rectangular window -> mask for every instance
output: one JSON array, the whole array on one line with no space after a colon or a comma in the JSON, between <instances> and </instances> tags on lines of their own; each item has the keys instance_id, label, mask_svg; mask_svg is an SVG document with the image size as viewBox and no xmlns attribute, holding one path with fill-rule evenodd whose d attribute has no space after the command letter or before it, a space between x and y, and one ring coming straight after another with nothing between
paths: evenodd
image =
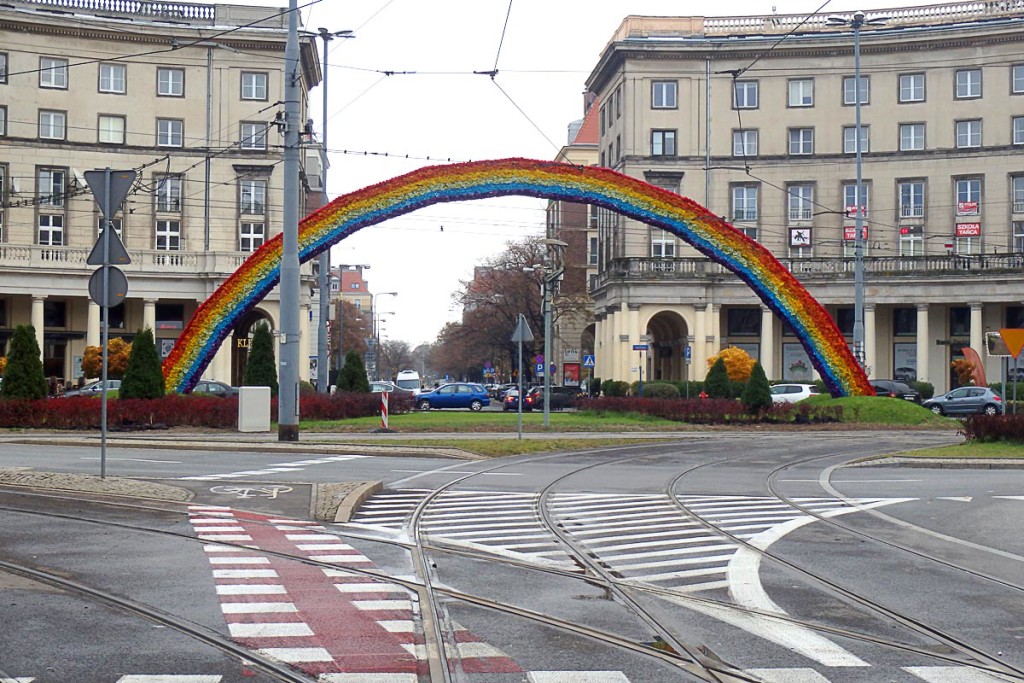
<instances>
[{"instance_id":1,"label":"rectangular window","mask_svg":"<svg viewBox=\"0 0 1024 683\"><path fill-rule=\"evenodd\" d=\"M924 244L922 230L920 226L900 228L899 239L899 256L904 257L911 257L924 255L923 246Z\"/></svg>"},{"instance_id":2,"label":"rectangular window","mask_svg":"<svg viewBox=\"0 0 1024 683\"><path fill-rule=\"evenodd\" d=\"M954 306L949 308L949 335L955 337L968 337L970 334L970 308L966 306Z\"/></svg>"},{"instance_id":3,"label":"rectangular window","mask_svg":"<svg viewBox=\"0 0 1024 683\"><path fill-rule=\"evenodd\" d=\"M814 151L814 132L813 128L797 128L788 130L788 147L790 155L811 155Z\"/></svg>"},{"instance_id":4,"label":"rectangular window","mask_svg":"<svg viewBox=\"0 0 1024 683\"><path fill-rule=\"evenodd\" d=\"M893 332L894 336L916 336L917 332L917 312L915 308L911 307L898 307L893 309Z\"/></svg>"},{"instance_id":5,"label":"rectangular window","mask_svg":"<svg viewBox=\"0 0 1024 683\"><path fill-rule=\"evenodd\" d=\"M39 69L39 86L42 88L63 89L67 89L68 85L68 60L63 58L41 57Z\"/></svg>"},{"instance_id":6,"label":"rectangular window","mask_svg":"<svg viewBox=\"0 0 1024 683\"><path fill-rule=\"evenodd\" d=\"M0 105L0 137L6 136L7 132L7 107L4 105Z\"/></svg>"},{"instance_id":7,"label":"rectangular window","mask_svg":"<svg viewBox=\"0 0 1024 683\"><path fill-rule=\"evenodd\" d=\"M123 238L123 234L122 230L123 224L123 219L120 217L110 219L110 222L117 236ZM97 240L102 237L102 234L105 228L107 219L101 216L99 216L97 220L97 231L96 236Z\"/></svg>"},{"instance_id":8,"label":"rectangular window","mask_svg":"<svg viewBox=\"0 0 1024 683\"><path fill-rule=\"evenodd\" d=\"M246 100L253 100L266 101L268 97L268 74L264 72L241 72L241 99Z\"/></svg>"},{"instance_id":9,"label":"rectangular window","mask_svg":"<svg viewBox=\"0 0 1024 683\"><path fill-rule=\"evenodd\" d=\"M1012 144L1016 145L1020 145L1024 144L1024 117L1012 117Z\"/></svg>"},{"instance_id":10,"label":"rectangular window","mask_svg":"<svg viewBox=\"0 0 1024 683\"><path fill-rule=\"evenodd\" d=\"M731 337L738 336L742 337L751 336L755 337L761 335L761 311L757 308L729 308L726 313L727 336Z\"/></svg>"},{"instance_id":11,"label":"rectangular window","mask_svg":"<svg viewBox=\"0 0 1024 683\"><path fill-rule=\"evenodd\" d=\"M925 73L916 73L914 74L901 74L899 77L899 102L904 103L923 102L925 99Z\"/></svg>"},{"instance_id":12,"label":"rectangular window","mask_svg":"<svg viewBox=\"0 0 1024 683\"><path fill-rule=\"evenodd\" d=\"M38 244L42 246L64 246L64 216L55 214L40 214L38 218Z\"/></svg>"},{"instance_id":13,"label":"rectangular window","mask_svg":"<svg viewBox=\"0 0 1024 683\"><path fill-rule=\"evenodd\" d=\"M732 217L733 221L756 221L758 217L757 201L758 199L758 188L755 186L743 185L738 185L732 187Z\"/></svg>"},{"instance_id":14,"label":"rectangular window","mask_svg":"<svg viewBox=\"0 0 1024 683\"><path fill-rule=\"evenodd\" d=\"M813 79L793 79L788 82L788 103L790 107L812 107L814 103L813 87L814 83Z\"/></svg>"},{"instance_id":15,"label":"rectangular window","mask_svg":"<svg viewBox=\"0 0 1024 683\"><path fill-rule=\"evenodd\" d=\"M857 187L856 183L843 184L844 210L848 219L855 219L856 215L857 207L860 206L866 219L870 209L870 186L862 182L862 196L859 202L857 198Z\"/></svg>"},{"instance_id":16,"label":"rectangular window","mask_svg":"<svg viewBox=\"0 0 1024 683\"><path fill-rule=\"evenodd\" d=\"M108 115L100 115L98 123L98 142L109 144L124 144L125 140L126 120L124 116Z\"/></svg>"},{"instance_id":17,"label":"rectangular window","mask_svg":"<svg viewBox=\"0 0 1024 683\"><path fill-rule=\"evenodd\" d=\"M674 238L664 233L652 236L651 243L651 256L655 258L671 258L675 256L675 242Z\"/></svg>"},{"instance_id":18,"label":"rectangular window","mask_svg":"<svg viewBox=\"0 0 1024 683\"><path fill-rule=\"evenodd\" d=\"M1013 213L1024 213L1024 176L1015 176L1011 178L1012 202L1012 209Z\"/></svg>"},{"instance_id":19,"label":"rectangular window","mask_svg":"<svg viewBox=\"0 0 1024 683\"><path fill-rule=\"evenodd\" d=\"M1011 72L1011 93L1015 95L1020 94L1024 94L1024 64L1013 65Z\"/></svg>"},{"instance_id":20,"label":"rectangular window","mask_svg":"<svg viewBox=\"0 0 1024 683\"><path fill-rule=\"evenodd\" d=\"M157 119L157 146L164 147L183 147L183 121L179 119Z\"/></svg>"},{"instance_id":21,"label":"rectangular window","mask_svg":"<svg viewBox=\"0 0 1024 683\"><path fill-rule=\"evenodd\" d=\"M813 185L790 185L787 192L788 217L790 221L804 221L811 220L812 216L813 200Z\"/></svg>"},{"instance_id":22,"label":"rectangular window","mask_svg":"<svg viewBox=\"0 0 1024 683\"><path fill-rule=\"evenodd\" d=\"M652 130L651 137L651 152L652 156L676 156L676 130Z\"/></svg>"},{"instance_id":23,"label":"rectangular window","mask_svg":"<svg viewBox=\"0 0 1024 683\"><path fill-rule=\"evenodd\" d=\"M980 210L981 190L981 178L957 180L955 184L957 207L956 214L961 216L966 215L978 215Z\"/></svg>"},{"instance_id":24,"label":"rectangular window","mask_svg":"<svg viewBox=\"0 0 1024 683\"><path fill-rule=\"evenodd\" d=\"M41 206L62 207L65 203L66 171L62 169L39 168L37 178L37 204Z\"/></svg>"},{"instance_id":25,"label":"rectangular window","mask_svg":"<svg viewBox=\"0 0 1024 683\"><path fill-rule=\"evenodd\" d=\"M6 179L7 175L6 166L0 164L0 243L5 242L4 229L4 218L5 216L3 208L7 199L6 194ZM4 324L4 321L0 317L0 325Z\"/></svg>"},{"instance_id":26,"label":"rectangular window","mask_svg":"<svg viewBox=\"0 0 1024 683\"><path fill-rule=\"evenodd\" d=\"M99 84L98 88L100 93L126 94L126 65L113 63L107 64L101 63L99 66Z\"/></svg>"},{"instance_id":27,"label":"rectangular window","mask_svg":"<svg viewBox=\"0 0 1024 683\"><path fill-rule=\"evenodd\" d=\"M907 181L898 183L900 218L922 218L924 215L924 193L925 185L923 181Z\"/></svg>"},{"instance_id":28,"label":"rectangular window","mask_svg":"<svg viewBox=\"0 0 1024 683\"><path fill-rule=\"evenodd\" d=\"M247 150L267 150L267 133L268 127L265 122L244 122L240 124L241 140L241 148Z\"/></svg>"},{"instance_id":29,"label":"rectangular window","mask_svg":"<svg viewBox=\"0 0 1024 683\"><path fill-rule=\"evenodd\" d=\"M177 220L157 220L155 232L155 249L159 251L179 251L181 248L181 223Z\"/></svg>"},{"instance_id":30,"label":"rectangular window","mask_svg":"<svg viewBox=\"0 0 1024 683\"><path fill-rule=\"evenodd\" d=\"M156 181L156 211L162 213L180 213L182 210L182 179L180 175L159 176Z\"/></svg>"},{"instance_id":31,"label":"rectangular window","mask_svg":"<svg viewBox=\"0 0 1024 683\"><path fill-rule=\"evenodd\" d=\"M599 110L599 134L603 135L605 131L606 127L606 112L607 104L602 104Z\"/></svg>"},{"instance_id":32,"label":"rectangular window","mask_svg":"<svg viewBox=\"0 0 1024 683\"><path fill-rule=\"evenodd\" d=\"M66 113L62 111L48 110L39 110L39 122L38 135L40 139L59 140L64 140L66 137Z\"/></svg>"},{"instance_id":33,"label":"rectangular window","mask_svg":"<svg viewBox=\"0 0 1024 683\"><path fill-rule=\"evenodd\" d=\"M925 123L913 123L911 124L900 124L899 130L900 136L900 151L919 151L925 149Z\"/></svg>"},{"instance_id":34,"label":"rectangular window","mask_svg":"<svg viewBox=\"0 0 1024 683\"><path fill-rule=\"evenodd\" d=\"M759 82L755 80L747 81L734 81L734 100L733 104L735 109L757 109L759 105L758 102L758 90Z\"/></svg>"},{"instance_id":35,"label":"rectangular window","mask_svg":"<svg viewBox=\"0 0 1024 683\"><path fill-rule=\"evenodd\" d=\"M7 53L0 52L0 84L7 84L8 58Z\"/></svg>"},{"instance_id":36,"label":"rectangular window","mask_svg":"<svg viewBox=\"0 0 1024 683\"><path fill-rule=\"evenodd\" d=\"M982 82L981 69L964 69L955 71L955 95L956 99L969 99L980 98L982 95Z\"/></svg>"},{"instance_id":37,"label":"rectangular window","mask_svg":"<svg viewBox=\"0 0 1024 683\"><path fill-rule=\"evenodd\" d=\"M183 69L177 68L164 68L162 67L157 69L157 96L180 97L184 97L184 79L185 73Z\"/></svg>"},{"instance_id":38,"label":"rectangular window","mask_svg":"<svg viewBox=\"0 0 1024 683\"><path fill-rule=\"evenodd\" d=\"M980 147L982 140L982 123L980 119L974 120L956 121L956 144L957 148L965 148Z\"/></svg>"},{"instance_id":39,"label":"rectangular window","mask_svg":"<svg viewBox=\"0 0 1024 683\"><path fill-rule=\"evenodd\" d=\"M853 154L857 153L856 136L856 126L845 126L843 129L843 141L844 153ZM862 154L870 151L870 131L869 126L861 125L860 146L860 150Z\"/></svg>"},{"instance_id":40,"label":"rectangular window","mask_svg":"<svg viewBox=\"0 0 1024 683\"><path fill-rule=\"evenodd\" d=\"M733 132L733 156L744 157L756 157L758 153L758 130L739 130Z\"/></svg>"},{"instance_id":41,"label":"rectangular window","mask_svg":"<svg viewBox=\"0 0 1024 683\"><path fill-rule=\"evenodd\" d=\"M859 100L861 105L869 104L869 77L862 75L860 78L860 85L859 89L856 86L856 77L843 77L843 105L856 105L858 92L859 91Z\"/></svg>"},{"instance_id":42,"label":"rectangular window","mask_svg":"<svg viewBox=\"0 0 1024 683\"><path fill-rule=\"evenodd\" d=\"M1013 241L1012 248L1015 253L1024 253L1024 221L1013 221L1012 226L1012 239Z\"/></svg>"},{"instance_id":43,"label":"rectangular window","mask_svg":"<svg viewBox=\"0 0 1024 683\"><path fill-rule=\"evenodd\" d=\"M654 81L652 84L652 108L657 109L675 109L677 106L677 81Z\"/></svg>"},{"instance_id":44,"label":"rectangular window","mask_svg":"<svg viewBox=\"0 0 1024 683\"><path fill-rule=\"evenodd\" d=\"M240 189L239 200L240 201L239 210L241 214L254 215L265 215L266 211L266 180L242 179L239 185Z\"/></svg>"},{"instance_id":45,"label":"rectangular window","mask_svg":"<svg viewBox=\"0 0 1024 683\"><path fill-rule=\"evenodd\" d=\"M265 223L261 222L243 222L240 227L239 250L243 252L252 252L259 248L265 242Z\"/></svg>"},{"instance_id":46,"label":"rectangular window","mask_svg":"<svg viewBox=\"0 0 1024 683\"><path fill-rule=\"evenodd\" d=\"M594 266L598 265L598 237L590 237L588 240L588 265Z\"/></svg>"},{"instance_id":47,"label":"rectangular window","mask_svg":"<svg viewBox=\"0 0 1024 683\"><path fill-rule=\"evenodd\" d=\"M616 89L614 93L614 102L615 116L616 120L621 118L622 110L622 85L620 84Z\"/></svg>"}]
</instances>

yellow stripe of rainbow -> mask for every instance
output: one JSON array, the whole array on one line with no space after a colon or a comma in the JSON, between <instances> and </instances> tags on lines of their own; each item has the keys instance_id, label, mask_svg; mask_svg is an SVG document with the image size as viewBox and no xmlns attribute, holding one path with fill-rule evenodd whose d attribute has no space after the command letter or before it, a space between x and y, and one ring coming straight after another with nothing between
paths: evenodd
<instances>
[{"instance_id":1,"label":"yellow stripe of rainbow","mask_svg":"<svg viewBox=\"0 0 1024 683\"><path fill-rule=\"evenodd\" d=\"M432 204L510 195L522 195L598 205L669 231L739 276L769 308L791 325L832 395L873 395L869 382L828 313L769 251L693 201L608 169L525 159L506 159L427 167L342 196L303 219L299 226L299 260L305 262L358 230ZM265 243L199 307L162 366L170 391L186 391L192 388L238 319L264 298L280 279L281 235Z\"/></svg>"}]
</instances>

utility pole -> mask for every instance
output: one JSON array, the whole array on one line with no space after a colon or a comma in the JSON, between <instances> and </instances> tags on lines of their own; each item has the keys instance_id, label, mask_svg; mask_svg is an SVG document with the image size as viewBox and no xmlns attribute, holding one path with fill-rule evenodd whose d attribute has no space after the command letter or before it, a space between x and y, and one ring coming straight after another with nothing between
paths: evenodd
<instances>
[{"instance_id":1,"label":"utility pole","mask_svg":"<svg viewBox=\"0 0 1024 683\"><path fill-rule=\"evenodd\" d=\"M299 61L297 0L289 0L288 33L285 51L285 83L283 185L283 237L280 282L279 441L297 441L299 437L299 417L298 390L300 359L300 265L298 251L298 208L300 78Z\"/></svg>"}]
</instances>

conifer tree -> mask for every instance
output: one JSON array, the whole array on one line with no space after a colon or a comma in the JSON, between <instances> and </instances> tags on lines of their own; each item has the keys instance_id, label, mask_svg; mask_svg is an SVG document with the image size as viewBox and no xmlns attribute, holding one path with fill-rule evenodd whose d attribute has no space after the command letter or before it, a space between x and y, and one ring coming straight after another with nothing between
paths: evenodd
<instances>
[{"instance_id":1,"label":"conifer tree","mask_svg":"<svg viewBox=\"0 0 1024 683\"><path fill-rule=\"evenodd\" d=\"M339 373L338 390L343 391L368 393L370 389L363 360L359 353L353 350L346 354L344 365Z\"/></svg>"},{"instance_id":2,"label":"conifer tree","mask_svg":"<svg viewBox=\"0 0 1024 683\"><path fill-rule=\"evenodd\" d=\"M19 325L14 330L11 341L2 383L0 383L0 397L15 399L44 399L47 395L47 384L41 359L40 350L36 339L34 327L30 325Z\"/></svg>"},{"instance_id":3,"label":"conifer tree","mask_svg":"<svg viewBox=\"0 0 1024 683\"><path fill-rule=\"evenodd\" d=\"M277 396L278 392L277 365L274 352L274 344L272 335L267 323L260 323L254 326L251 347L249 352L243 379L243 386L265 386L270 387L272 396Z\"/></svg>"},{"instance_id":4,"label":"conifer tree","mask_svg":"<svg viewBox=\"0 0 1024 683\"><path fill-rule=\"evenodd\" d=\"M761 363L755 363L752 369L750 377L745 386L741 396L741 400L748 411L755 414L765 411L772 406L770 387Z\"/></svg>"},{"instance_id":5,"label":"conifer tree","mask_svg":"<svg viewBox=\"0 0 1024 683\"><path fill-rule=\"evenodd\" d=\"M165 394L165 386L161 363L156 350L152 330L147 328L139 333L132 342L131 352L119 391L119 398L141 398L146 399L159 398Z\"/></svg>"},{"instance_id":6,"label":"conifer tree","mask_svg":"<svg viewBox=\"0 0 1024 683\"><path fill-rule=\"evenodd\" d=\"M704 384L704 392L711 398L732 398L731 391L731 385L725 363L720 356L714 363L706 376Z\"/></svg>"}]
</instances>

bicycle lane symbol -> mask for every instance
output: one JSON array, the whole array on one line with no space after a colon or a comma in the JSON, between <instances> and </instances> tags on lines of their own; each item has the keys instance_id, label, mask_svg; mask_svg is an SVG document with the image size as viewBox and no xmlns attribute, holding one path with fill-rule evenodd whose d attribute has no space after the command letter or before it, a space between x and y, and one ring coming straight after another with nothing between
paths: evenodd
<instances>
[{"instance_id":1,"label":"bicycle lane symbol","mask_svg":"<svg viewBox=\"0 0 1024 683\"><path fill-rule=\"evenodd\" d=\"M279 495L293 491L292 487L277 485L270 485L268 486L215 486L210 488L210 493L229 495L242 499L263 497L271 499L277 499Z\"/></svg>"}]
</instances>

